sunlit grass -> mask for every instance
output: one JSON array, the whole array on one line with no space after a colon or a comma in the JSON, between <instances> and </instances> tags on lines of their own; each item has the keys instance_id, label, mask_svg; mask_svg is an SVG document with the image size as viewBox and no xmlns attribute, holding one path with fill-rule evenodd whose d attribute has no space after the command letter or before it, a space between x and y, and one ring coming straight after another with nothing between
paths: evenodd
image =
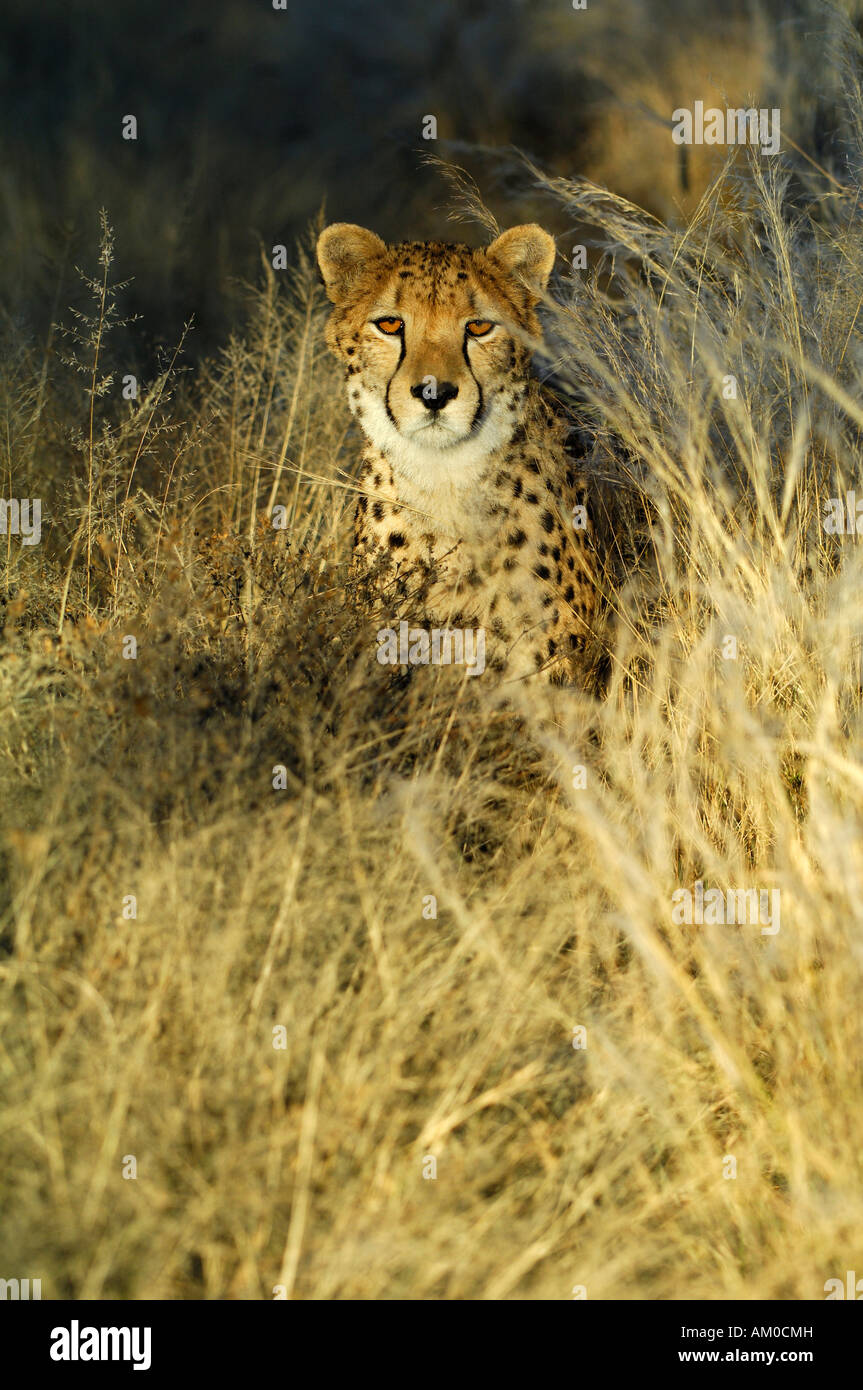
<instances>
[{"instance_id":1,"label":"sunlit grass","mask_svg":"<svg viewBox=\"0 0 863 1390\"><path fill-rule=\"evenodd\" d=\"M132 403L95 386L120 370L95 312L78 344L87 389L27 353L12 362L3 395L3 469L12 494L43 497L43 545L4 545L0 749L3 1272L43 1280L43 1297L300 1298L568 1298L582 1285L590 1298L821 1298L825 1281L860 1265L862 1116L860 1101L863 839L859 638L863 574L854 537L824 534L824 504L860 480L863 229L855 190L830 183L793 210L780 183L757 167L728 172L678 232L584 182L545 185L564 212L600 225L616 260L580 278L564 272L547 307L549 364L586 428L604 556L604 611L586 689L550 691L529 682L506 691L429 667L395 679L375 662L375 628L397 616L391 599L358 588L347 572L357 444L320 330L326 306L305 244L287 278L265 269L243 325L195 377L180 375L181 351ZM674 925L671 894L699 880L708 888L780 890L782 926Z\"/></svg>"}]
</instances>

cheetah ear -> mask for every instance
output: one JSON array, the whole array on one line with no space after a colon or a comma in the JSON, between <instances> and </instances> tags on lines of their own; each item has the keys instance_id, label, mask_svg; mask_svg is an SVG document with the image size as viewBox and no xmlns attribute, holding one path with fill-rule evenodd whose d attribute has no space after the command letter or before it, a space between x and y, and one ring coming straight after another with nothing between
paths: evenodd
<instances>
[{"instance_id":1,"label":"cheetah ear","mask_svg":"<svg viewBox=\"0 0 863 1390\"><path fill-rule=\"evenodd\" d=\"M546 288L556 255L555 240L536 223L518 225L503 233L486 250L486 254L507 271L523 281L535 299L541 297Z\"/></svg>"},{"instance_id":2,"label":"cheetah ear","mask_svg":"<svg viewBox=\"0 0 863 1390\"><path fill-rule=\"evenodd\" d=\"M370 261L385 253L386 245L376 234L357 225L344 223L335 223L324 229L317 242L317 258L328 296L336 304L344 298L352 283Z\"/></svg>"}]
</instances>

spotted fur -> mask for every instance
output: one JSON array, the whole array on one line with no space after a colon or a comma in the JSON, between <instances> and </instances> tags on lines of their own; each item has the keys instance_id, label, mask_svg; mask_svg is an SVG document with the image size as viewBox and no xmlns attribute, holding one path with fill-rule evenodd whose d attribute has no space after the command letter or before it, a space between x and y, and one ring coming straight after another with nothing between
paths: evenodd
<instances>
[{"instance_id":1,"label":"spotted fur","mask_svg":"<svg viewBox=\"0 0 863 1390\"><path fill-rule=\"evenodd\" d=\"M327 344L344 364L349 406L366 434L355 523L354 565L361 568L387 557L399 580L420 572L431 575L422 614L436 626L484 626L492 665L515 677L541 672L556 682L574 676L594 612L595 586L590 522L586 523L586 484L565 451L566 430L530 369L531 345L540 335L535 306L547 283L555 255L553 239L535 225L512 228L483 250L435 242L387 246L373 232L348 224L333 224L318 239L318 260L333 307L327 326Z\"/></svg>"}]
</instances>

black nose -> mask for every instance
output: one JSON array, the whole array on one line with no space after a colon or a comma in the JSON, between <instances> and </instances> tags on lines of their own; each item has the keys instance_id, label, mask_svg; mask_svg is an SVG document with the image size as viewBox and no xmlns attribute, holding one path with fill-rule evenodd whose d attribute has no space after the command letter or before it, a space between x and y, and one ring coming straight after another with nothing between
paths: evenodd
<instances>
[{"instance_id":1,"label":"black nose","mask_svg":"<svg viewBox=\"0 0 863 1390\"><path fill-rule=\"evenodd\" d=\"M415 398L420 399L427 409L435 412L443 409L449 401L457 397L459 388L451 382L444 382L435 384L430 382L422 382L411 388L411 393Z\"/></svg>"}]
</instances>

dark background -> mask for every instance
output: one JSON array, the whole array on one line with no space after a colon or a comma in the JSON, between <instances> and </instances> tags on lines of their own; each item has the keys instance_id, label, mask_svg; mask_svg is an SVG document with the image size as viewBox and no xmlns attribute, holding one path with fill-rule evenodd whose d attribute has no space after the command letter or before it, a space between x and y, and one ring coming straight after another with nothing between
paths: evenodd
<instances>
[{"instance_id":1,"label":"dark background","mask_svg":"<svg viewBox=\"0 0 863 1390\"><path fill-rule=\"evenodd\" d=\"M514 147L555 173L589 175L669 220L688 215L705 185L710 170L692 161L684 180L667 127L672 108L715 93L782 107L783 130L819 161L840 157L834 118L842 80L829 58L835 19L815 0L783 4L695 4L685 0L591 0L587 12L573 12L570 0L288 0L288 10L275 11L270 0L155 0L120 4L91 0L34 5L31 0L6 0L0 75L0 296L6 330L42 341L53 314L76 294L75 265L96 266L99 208L105 207L116 233L116 277L132 277L123 308L140 314L139 343L174 342L184 321L194 315L193 354L222 341L235 318L240 281L256 278L261 248L302 236L323 208L327 219L366 222L388 239L434 235L474 241L479 233L447 224L450 186L424 159L430 151L467 167L503 224L538 216L557 234L567 230L560 216L537 201L513 162ZM137 142L121 139L122 117L131 112L138 120ZM421 140L422 118L437 116L439 140Z\"/></svg>"}]
</instances>

